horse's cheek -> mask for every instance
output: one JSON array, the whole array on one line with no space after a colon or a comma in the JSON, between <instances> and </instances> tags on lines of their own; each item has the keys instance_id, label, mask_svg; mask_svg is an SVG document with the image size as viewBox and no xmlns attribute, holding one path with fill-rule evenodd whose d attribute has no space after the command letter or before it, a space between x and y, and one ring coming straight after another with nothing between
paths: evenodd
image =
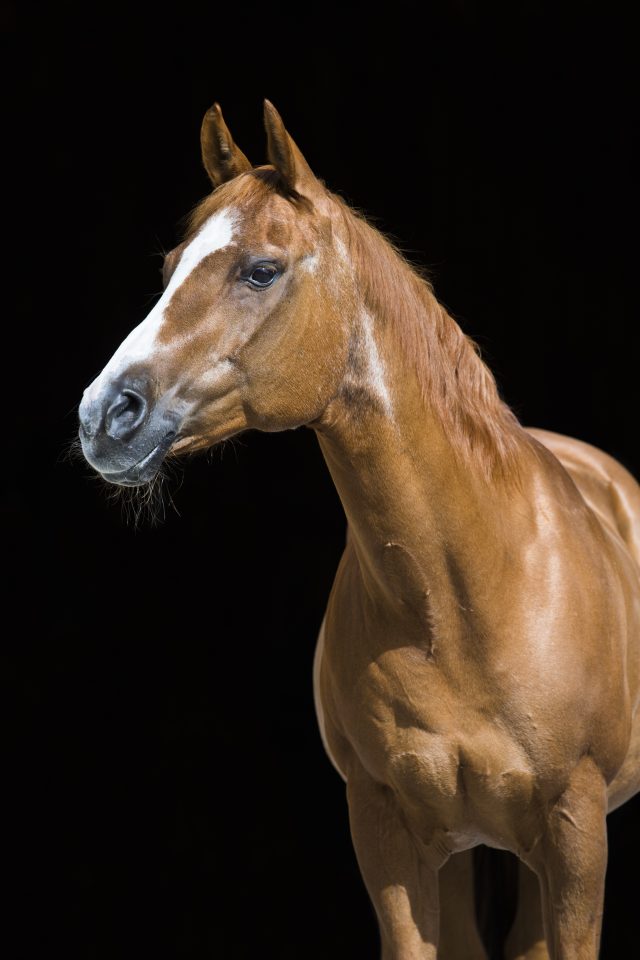
<instances>
[{"instance_id":1,"label":"horse's cheek","mask_svg":"<svg viewBox=\"0 0 640 960\"><path fill-rule=\"evenodd\" d=\"M320 300L309 298L304 305L298 306L295 315L289 316L285 308L275 323L271 322L258 331L245 355L247 375L246 402L252 413L252 422L256 428L266 430L290 429L307 423L319 417L338 390L346 367L348 348L346 329L338 316Z\"/></svg>"}]
</instances>

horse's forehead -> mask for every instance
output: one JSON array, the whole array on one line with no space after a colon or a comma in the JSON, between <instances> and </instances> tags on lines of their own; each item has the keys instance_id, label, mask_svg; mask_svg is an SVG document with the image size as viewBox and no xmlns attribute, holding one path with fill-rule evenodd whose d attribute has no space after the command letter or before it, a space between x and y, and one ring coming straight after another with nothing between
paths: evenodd
<instances>
[{"instance_id":1,"label":"horse's forehead","mask_svg":"<svg viewBox=\"0 0 640 960\"><path fill-rule=\"evenodd\" d=\"M265 203L254 207L250 204L243 212L241 229L246 233L247 237L258 242L264 241L279 247L288 247L306 239L308 234L308 225L305 219L296 210L290 202L278 196L269 198Z\"/></svg>"},{"instance_id":2,"label":"horse's forehead","mask_svg":"<svg viewBox=\"0 0 640 960\"><path fill-rule=\"evenodd\" d=\"M193 220L190 241L213 216L225 209L234 211L234 244L249 247L258 247L262 243L295 251L300 246L306 246L308 241L312 242L317 233L312 207L302 208L267 185L248 178L245 174L226 184L201 203Z\"/></svg>"}]
</instances>

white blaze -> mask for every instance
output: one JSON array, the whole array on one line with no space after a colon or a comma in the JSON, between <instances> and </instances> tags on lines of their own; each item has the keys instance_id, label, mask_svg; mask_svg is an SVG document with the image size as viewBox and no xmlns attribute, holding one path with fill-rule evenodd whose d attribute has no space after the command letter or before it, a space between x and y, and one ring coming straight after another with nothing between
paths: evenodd
<instances>
[{"instance_id":1,"label":"white blaze","mask_svg":"<svg viewBox=\"0 0 640 960\"><path fill-rule=\"evenodd\" d=\"M116 351L101 373L85 392L85 397L90 400L98 396L103 384L116 377L132 363L147 360L153 355L157 339L167 309L175 292L204 258L217 251L225 248L232 240L236 216L232 209L224 209L212 215L185 249L167 287L159 301L144 320L132 330Z\"/></svg>"}]
</instances>

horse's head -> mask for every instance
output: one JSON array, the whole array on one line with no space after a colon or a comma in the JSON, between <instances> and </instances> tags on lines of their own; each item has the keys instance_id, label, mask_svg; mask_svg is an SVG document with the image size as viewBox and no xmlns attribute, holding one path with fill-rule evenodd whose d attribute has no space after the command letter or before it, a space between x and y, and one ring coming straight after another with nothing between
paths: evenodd
<instances>
[{"instance_id":1,"label":"horse's head","mask_svg":"<svg viewBox=\"0 0 640 960\"><path fill-rule=\"evenodd\" d=\"M299 426L317 418L337 391L348 353L348 331L342 320L348 290L344 282L340 241L333 236L330 195L311 171L271 104L264 107L270 165L254 169L233 141L216 104L205 116L201 140L204 165L216 189L196 208L186 240L167 255L164 267L164 294L144 321L131 332L84 395L80 408L80 437L85 458L108 481L132 487L152 480L168 452L205 448L248 427L272 431Z\"/></svg>"}]
</instances>

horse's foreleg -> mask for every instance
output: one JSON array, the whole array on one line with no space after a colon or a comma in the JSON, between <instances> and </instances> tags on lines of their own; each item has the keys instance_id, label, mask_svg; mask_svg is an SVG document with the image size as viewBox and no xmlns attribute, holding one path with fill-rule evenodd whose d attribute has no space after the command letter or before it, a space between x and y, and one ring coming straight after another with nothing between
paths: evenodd
<instances>
[{"instance_id":1,"label":"horse's foreleg","mask_svg":"<svg viewBox=\"0 0 640 960\"><path fill-rule=\"evenodd\" d=\"M531 864L538 874L542 895L543 916L548 950L552 960L595 960L598 955L601 928L607 852L606 817L607 801L605 781L591 759L585 757L572 773L568 787L549 812L545 832L531 858Z\"/></svg>"},{"instance_id":2,"label":"horse's foreleg","mask_svg":"<svg viewBox=\"0 0 640 960\"><path fill-rule=\"evenodd\" d=\"M451 857L439 873L440 887L440 935L438 955L439 960L486 960L487 954L479 933L476 918L474 888L473 850L466 850Z\"/></svg>"},{"instance_id":3,"label":"horse's foreleg","mask_svg":"<svg viewBox=\"0 0 640 960\"><path fill-rule=\"evenodd\" d=\"M550 960L546 945L541 902L540 886L537 877L523 862L518 861L518 898L516 914L506 942L505 951L506 960Z\"/></svg>"},{"instance_id":4,"label":"horse's foreleg","mask_svg":"<svg viewBox=\"0 0 640 960\"><path fill-rule=\"evenodd\" d=\"M383 960L435 960L437 952L438 928L438 864L430 863L429 855L418 851L416 843L404 824L392 792L369 778L362 769L349 775L347 787L351 833L361 873L377 914L380 927Z\"/></svg>"}]
</instances>

